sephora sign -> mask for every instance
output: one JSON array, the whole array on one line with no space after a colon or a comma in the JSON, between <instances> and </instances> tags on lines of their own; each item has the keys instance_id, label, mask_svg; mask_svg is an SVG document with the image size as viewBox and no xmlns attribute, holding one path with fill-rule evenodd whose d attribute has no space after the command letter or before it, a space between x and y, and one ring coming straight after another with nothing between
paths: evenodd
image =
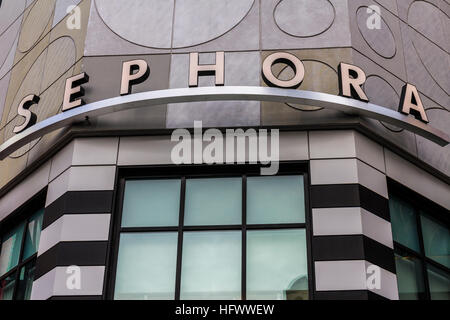
<instances>
[{"instance_id":1,"label":"sephora sign","mask_svg":"<svg viewBox=\"0 0 450 320\"><path fill-rule=\"evenodd\" d=\"M426 112L416 87L408 83L403 88L397 111L370 103L362 87L366 80L366 76L363 70L356 66L344 63L338 65L339 85L339 96L316 92L296 90L305 78L305 69L301 60L294 55L284 52L277 52L270 55L264 60L262 67L262 76L268 87L225 87L225 52L217 52L215 64L209 65L199 64L199 53L190 53L189 88L179 89L171 89L131 94L133 85L145 82L150 77L150 67L145 60L131 60L123 63L121 80L120 96L86 105L83 99L85 94L83 85L89 82L89 77L85 72L67 79L65 88L62 113L36 123L37 116L28 109L33 105L39 103L40 97L32 93L24 98L18 106L17 112L23 118L23 122L12 130L17 134L0 146L0 160L4 158L25 144L47 133L90 117L133 108L149 107L162 104L172 103L202 101L239 100L274 101L296 104L319 106L338 110L383 121L411 131L428 139L442 146L449 144L449 137L443 132L429 126ZM294 71L295 75L289 80L279 79L272 71L272 66L278 63L288 64ZM199 76L215 76L215 87L198 87Z\"/></svg>"}]
</instances>

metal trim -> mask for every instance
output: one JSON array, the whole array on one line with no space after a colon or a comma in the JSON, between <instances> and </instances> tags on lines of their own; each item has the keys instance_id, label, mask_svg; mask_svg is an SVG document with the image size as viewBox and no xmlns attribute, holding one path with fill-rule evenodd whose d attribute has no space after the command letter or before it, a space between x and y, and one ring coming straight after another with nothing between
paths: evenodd
<instances>
[{"instance_id":1,"label":"metal trim","mask_svg":"<svg viewBox=\"0 0 450 320\"><path fill-rule=\"evenodd\" d=\"M413 132L444 147L449 144L449 136L445 133L426 124L410 116L404 115L396 111L377 105L339 96L317 92L288 89L261 87L239 86L226 86L224 87L209 87L157 90L117 97L100 101L69 110L46 119L36 124L3 143L0 147L0 161L10 154L28 143L44 135L61 128L84 120L88 117L95 117L129 109L184 102L219 101L269 101L293 104L300 104L334 109L354 115L368 117L388 123Z\"/></svg>"}]
</instances>

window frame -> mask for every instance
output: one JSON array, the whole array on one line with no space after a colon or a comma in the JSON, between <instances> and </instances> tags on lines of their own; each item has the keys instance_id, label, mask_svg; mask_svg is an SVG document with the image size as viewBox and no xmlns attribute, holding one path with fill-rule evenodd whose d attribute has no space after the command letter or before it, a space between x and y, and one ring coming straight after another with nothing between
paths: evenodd
<instances>
[{"instance_id":1,"label":"window frame","mask_svg":"<svg viewBox=\"0 0 450 320\"><path fill-rule=\"evenodd\" d=\"M412 205L414 212L417 229L417 234L419 243L420 253L403 245L393 240L394 246L394 253L398 254L405 253L412 256L420 261L423 283L425 291L423 297L419 296L419 300L431 300L431 297L427 265L430 265L446 273L450 276L450 269L426 256L423 235L421 220L421 211L443 224L450 229L450 220L449 211L428 199L408 188L393 180L388 177L388 187L389 195L394 195Z\"/></svg>"},{"instance_id":2,"label":"window frame","mask_svg":"<svg viewBox=\"0 0 450 320\"><path fill-rule=\"evenodd\" d=\"M285 161L280 163L278 175L302 175L304 184L305 214L305 223L277 224L264 224L246 225L247 200L246 187L247 177L260 175L261 164L223 165L183 165L179 166L169 165L120 167L117 172L115 193L107 262L107 269L103 293L103 299L114 300L114 295L120 237L121 232L177 232L178 239L176 268L175 301L180 300L181 286L181 279L183 232L202 231L242 231L241 282L241 299L246 301L246 282L247 230L267 230L304 229L306 233L306 240L308 275L308 299L314 299L315 287L314 273L312 263L312 233L311 226L312 216L310 204L310 194L309 189L310 183L309 166L307 161ZM184 219L186 187L186 179L205 178L225 178L228 177L242 177L242 220L240 224L230 225L184 226ZM177 226L169 227L142 227L122 228L121 224L126 180L148 180L151 179L181 179L181 184L179 221Z\"/></svg>"},{"instance_id":3,"label":"window frame","mask_svg":"<svg viewBox=\"0 0 450 320\"><path fill-rule=\"evenodd\" d=\"M38 251L26 259L22 261L25 249L25 243L27 232L27 228L28 224L35 213L42 209L45 209L45 201L47 192L47 188L45 188L18 208L0 223L0 246L2 243L1 239L4 234L18 225L24 222L24 231L22 235L18 264L13 268L0 277L0 282L15 273L16 271L13 296L12 301L17 300L17 296L20 282L20 270L32 261L36 262L38 253Z\"/></svg>"}]
</instances>

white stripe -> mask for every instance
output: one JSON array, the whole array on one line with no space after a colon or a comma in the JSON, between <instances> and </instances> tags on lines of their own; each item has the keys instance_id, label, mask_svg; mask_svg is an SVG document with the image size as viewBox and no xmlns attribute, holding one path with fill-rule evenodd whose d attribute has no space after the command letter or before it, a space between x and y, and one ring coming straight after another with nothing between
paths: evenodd
<instances>
[{"instance_id":1,"label":"white stripe","mask_svg":"<svg viewBox=\"0 0 450 320\"><path fill-rule=\"evenodd\" d=\"M67 287L67 282L73 274L67 273L67 267L56 267L35 281L34 280L31 297L31 300L45 300L53 296L79 296L102 295L105 269L105 266L84 266L80 268L80 278L81 284L80 289L71 289Z\"/></svg>"},{"instance_id":2,"label":"white stripe","mask_svg":"<svg viewBox=\"0 0 450 320\"><path fill-rule=\"evenodd\" d=\"M46 203L46 207L56 200L61 196L68 191L97 191L114 190L115 176L116 166L84 166L82 167L71 167L49 184L48 189Z\"/></svg>"},{"instance_id":3,"label":"white stripe","mask_svg":"<svg viewBox=\"0 0 450 320\"><path fill-rule=\"evenodd\" d=\"M111 214L79 214L73 215L69 214L61 217L46 228L41 233L38 255L39 256L47 251L59 242L68 241L107 241L109 232L110 220Z\"/></svg>"},{"instance_id":4,"label":"white stripe","mask_svg":"<svg viewBox=\"0 0 450 320\"><path fill-rule=\"evenodd\" d=\"M368 290L392 300L398 300L397 278L396 275L380 267L379 266L380 274L380 289L368 289L368 280L371 275L366 272L368 267L374 265L364 260L351 260L349 261L315 261L316 291L323 291L360 290Z\"/></svg>"},{"instance_id":5,"label":"white stripe","mask_svg":"<svg viewBox=\"0 0 450 320\"><path fill-rule=\"evenodd\" d=\"M362 234L392 249L393 249L393 245L391 223L360 207L350 207L348 208L327 208L313 209L313 232L314 236L341 235L353 235Z\"/></svg>"}]
</instances>

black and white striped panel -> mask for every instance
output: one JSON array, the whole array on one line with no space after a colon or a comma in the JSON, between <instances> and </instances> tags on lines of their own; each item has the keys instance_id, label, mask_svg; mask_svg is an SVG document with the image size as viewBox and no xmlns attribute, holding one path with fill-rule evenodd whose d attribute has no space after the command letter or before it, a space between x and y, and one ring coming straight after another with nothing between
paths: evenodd
<instances>
[{"instance_id":1,"label":"black and white striped panel","mask_svg":"<svg viewBox=\"0 0 450 320\"><path fill-rule=\"evenodd\" d=\"M66 298L101 299L103 294L106 260L107 255L116 171L117 147L117 139L80 139L74 141L64 149L52 163L52 168L62 172L50 172L53 179L48 186L47 197L32 293L32 299L36 300ZM69 279L74 273L70 266L76 266L79 273L80 287L67 285Z\"/></svg>"},{"instance_id":2,"label":"black and white striped panel","mask_svg":"<svg viewBox=\"0 0 450 320\"><path fill-rule=\"evenodd\" d=\"M315 298L322 299L398 299L397 281L396 277L392 235L390 220L386 177L384 173L383 149L353 131L338 131L334 132L310 132L310 146L311 196L313 235L312 246L315 276ZM380 272L380 288L371 288L368 284L370 266L376 266Z\"/></svg>"}]
</instances>

